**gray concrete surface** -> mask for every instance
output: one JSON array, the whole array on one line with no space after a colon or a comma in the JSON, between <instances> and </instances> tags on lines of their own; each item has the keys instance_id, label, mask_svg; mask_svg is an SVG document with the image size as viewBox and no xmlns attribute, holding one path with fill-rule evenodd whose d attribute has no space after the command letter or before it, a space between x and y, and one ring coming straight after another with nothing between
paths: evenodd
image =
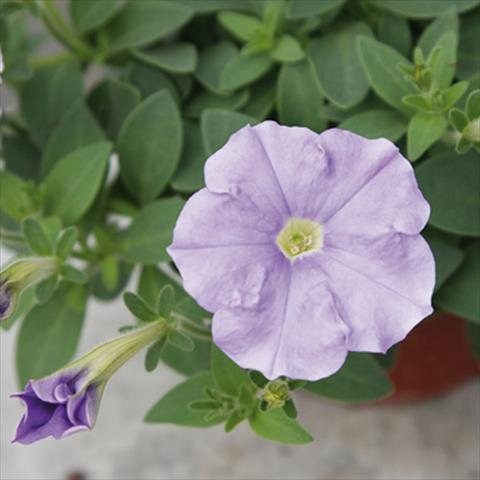
<instances>
[{"instance_id":1,"label":"gray concrete surface","mask_svg":"<svg viewBox=\"0 0 480 480\"><path fill-rule=\"evenodd\" d=\"M160 396L179 381L180 377L165 366L148 375L143 368L143 357L139 355L114 376L106 390L95 430L59 441L49 439L31 446L11 445L10 440L22 412L20 402L8 398L9 393L17 389L13 373L15 330L0 334L1 348L1 480L64 480L71 471L83 471L90 480L223 479L249 479L422 480L474 480L479 478L480 382L475 382L445 396L425 403L399 407L346 407L300 394L298 402L302 422L308 426L316 438L315 442L307 446L293 447L266 442L254 436L245 424L227 436L219 427L208 430L185 429L173 426L147 426L141 422L143 414ZM79 352L115 334L117 326L125 322L126 312L120 303L104 304L92 302Z\"/></svg>"}]
</instances>

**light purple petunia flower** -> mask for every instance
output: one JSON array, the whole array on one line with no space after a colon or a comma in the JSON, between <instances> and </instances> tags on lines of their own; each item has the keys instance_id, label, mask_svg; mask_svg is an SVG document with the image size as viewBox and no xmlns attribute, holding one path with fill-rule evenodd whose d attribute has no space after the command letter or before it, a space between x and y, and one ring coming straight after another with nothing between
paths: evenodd
<instances>
[{"instance_id":1,"label":"light purple petunia flower","mask_svg":"<svg viewBox=\"0 0 480 480\"><path fill-rule=\"evenodd\" d=\"M435 279L433 255L420 233L426 224L430 209L418 188L411 165L391 142L384 139L370 140L344 130L330 129L319 135L306 128L280 126L270 120L253 127L246 126L231 137L225 146L210 157L205 166L206 187L191 197L180 214L174 233L174 240L168 251L181 272L186 290L206 309L213 312L213 337L216 344L242 367L261 371L269 379L284 375L292 378L314 380L329 376L341 367L349 351L385 352L390 346L402 340L415 325L432 312L431 299Z\"/></svg>"}]
</instances>

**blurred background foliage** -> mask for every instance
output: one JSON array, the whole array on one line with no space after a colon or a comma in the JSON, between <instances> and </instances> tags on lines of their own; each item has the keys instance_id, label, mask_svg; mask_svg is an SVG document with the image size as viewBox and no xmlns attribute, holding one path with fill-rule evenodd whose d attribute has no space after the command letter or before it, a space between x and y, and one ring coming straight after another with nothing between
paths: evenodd
<instances>
[{"instance_id":1,"label":"blurred background foliage","mask_svg":"<svg viewBox=\"0 0 480 480\"><path fill-rule=\"evenodd\" d=\"M0 5L0 35L3 64L2 80L15 95L14 108L4 105L0 124L3 167L0 173L2 243L20 258L55 258L55 268L29 282L8 283L7 270L2 271L1 289L8 286L12 301L8 319L0 324L6 331L18 320L17 369L20 382L46 375L67 363L75 355L90 296L108 302L122 295L134 272L139 271L137 293L125 297L125 304L142 325L156 307L159 291L172 305L166 314L176 325L175 335L147 350L146 367L150 372L161 361L188 377L153 406L145 421L204 427L224 422L227 432L247 417L253 430L263 437L291 443L309 442L311 436L295 421L297 411L289 393L301 387L321 396L349 402L364 402L387 396L393 388L385 372L395 361L394 351L385 356L354 353L336 375L315 383L268 382L258 374L243 371L210 345L209 316L183 290L165 249L185 199L203 186L204 161L240 127L272 118L283 124L305 126L317 132L337 126L370 138L385 137L395 142L414 165L421 190L433 208L425 235L436 257L437 281L434 298L435 309L454 313L469 321L472 350L478 358L480 313L480 0L69 0L4 0Z\"/></svg>"}]
</instances>

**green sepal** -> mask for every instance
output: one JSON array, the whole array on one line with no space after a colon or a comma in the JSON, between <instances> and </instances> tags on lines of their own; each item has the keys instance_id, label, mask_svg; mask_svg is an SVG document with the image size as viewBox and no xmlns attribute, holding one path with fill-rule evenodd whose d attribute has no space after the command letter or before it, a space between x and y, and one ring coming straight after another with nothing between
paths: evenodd
<instances>
[{"instance_id":1,"label":"green sepal","mask_svg":"<svg viewBox=\"0 0 480 480\"><path fill-rule=\"evenodd\" d=\"M166 338L162 336L162 338L149 347L146 353L145 358L145 369L150 372L156 369L160 361L163 348L165 344Z\"/></svg>"},{"instance_id":2,"label":"green sepal","mask_svg":"<svg viewBox=\"0 0 480 480\"><path fill-rule=\"evenodd\" d=\"M175 291L172 285L169 284L162 287L157 297L156 304L156 311L162 316L168 319L175 305Z\"/></svg>"},{"instance_id":3,"label":"green sepal","mask_svg":"<svg viewBox=\"0 0 480 480\"><path fill-rule=\"evenodd\" d=\"M446 111L454 105L456 104L459 99L463 96L469 85L467 81L462 81L454 84L442 91L443 111Z\"/></svg>"},{"instance_id":4,"label":"green sepal","mask_svg":"<svg viewBox=\"0 0 480 480\"><path fill-rule=\"evenodd\" d=\"M158 319L159 315L151 309L149 305L139 296L132 292L126 292L123 296L124 303L129 310L134 316L142 321L146 322L150 322Z\"/></svg>"},{"instance_id":5,"label":"green sepal","mask_svg":"<svg viewBox=\"0 0 480 480\"><path fill-rule=\"evenodd\" d=\"M298 411L292 399L290 397L285 403L283 407L283 409L285 413L289 418L296 419L298 415Z\"/></svg>"},{"instance_id":6,"label":"green sepal","mask_svg":"<svg viewBox=\"0 0 480 480\"><path fill-rule=\"evenodd\" d=\"M62 260L65 260L70 257L74 246L77 241L78 237L78 228L75 226L71 226L66 229L62 231L57 239L55 244L55 248L54 252L57 257Z\"/></svg>"},{"instance_id":7,"label":"green sepal","mask_svg":"<svg viewBox=\"0 0 480 480\"><path fill-rule=\"evenodd\" d=\"M464 112L457 108L452 108L449 112L449 119L450 123L457 131L462 132L467 125L468 123L468 119Z\"/></svg>"},{"instance_id":8,"label":"green sepal","mask_svg":"<svg viewBox=\"0 0 480 480\"><path fill-rule=\"evenodd\" d=\"M68 264L63 264L60 269L60 273L62 277L65 281L80 285L85 283L88 279L87 274L83 271L73 266Z\"/></svg>"},{"instance_id":9,"label":"green sepal","mask_svg":"<svg viewBox=\"0 0 480 480\"><path fill-rule=\"evenodd\" d=\"M234 428L247 418L247 416L242 412L238 410L235 410L228 418L224 426L224 431L227 433L231 432Z\"/></svg>"},{"instance_id":10,"label":"green sepal","mask_svg":"<svg viewBox=\"0 0 480 480\"><path fill-rule=\"evenodd\" d=\"M54 274L38 283L35 289L35 297L38 304L44 304L50 299L57 288L59 283L58 279L58 275Z\"/></svg>"},{"instance_id":11,"label":"green sepal","mask_svg":"<svg viewBox=\"0 0 480 480\"><path fill-rule=\"evenodd\" d=\"M167 337L167 342L176 348L185 352L191 352L195 349L195 345L192 339L183 333L177 330L171 330Z\"/></svg>"},{"instance_id":12,"label":"green sepal","mask_svg":"<svg viewBox=\"0 0 480 480\"><path fill-rule=\"evenodd\" d=\"M48 256L53 253L52 244L45 231L41 224L37 220L33 218L26 218L22 223L22 230L24 237L32 251L38 255L43 256Z\"/></svg>"},{"instance_id":13,"label":"green sepal","mask_svg":"<svg viewBox=\"0 0 480 480\"><path fill-rule=\"evenodd\" d=\"M480 90L475 90L469 94L466 104L466 112L468 117L471 121L475 119L480 117Z\"/></svg>"}]
</instances>

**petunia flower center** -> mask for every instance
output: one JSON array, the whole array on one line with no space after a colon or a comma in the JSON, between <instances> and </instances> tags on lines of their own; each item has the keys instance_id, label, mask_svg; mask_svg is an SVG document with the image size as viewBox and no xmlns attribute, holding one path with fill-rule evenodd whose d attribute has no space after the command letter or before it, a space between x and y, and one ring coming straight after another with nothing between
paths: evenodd
<instances>
[{"instance_id":1,"label":"petunia flower center","mask_svg":"<svg viewBox=\"0 0 480 480\"><path fill-rule=\"evenodd\" d=\"M323 230L322 225L311 220L300 218L291 218L279 233L276 240L276 243L284 255L288 258L292 260L300 256L320 251L323 244Z\"/></svg>"}]
</instances>

